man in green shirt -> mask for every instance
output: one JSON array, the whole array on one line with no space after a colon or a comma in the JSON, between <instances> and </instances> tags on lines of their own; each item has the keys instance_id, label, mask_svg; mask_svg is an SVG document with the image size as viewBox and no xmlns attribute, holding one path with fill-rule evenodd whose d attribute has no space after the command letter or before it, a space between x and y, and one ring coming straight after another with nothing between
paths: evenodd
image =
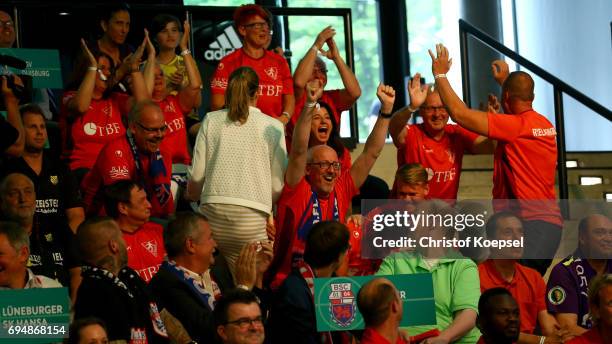
<instances>
[{"instance_id":1,"label":"man in green shirt","mask_svg":"<svg viewBox=\"0 0 612 344\"><path fill-rule=\"evenodd\" d=\"M439 336L425 340L423 344L466 343L474 344L478 339L481 333L475 328L480 290L479 276L476 264L453 249L438 247L417 247L416 251L402 251L393 254L384 259L376 275L392 275L426 273L432 273L437 325L412 326L405 329L413 336L436 328L441 331ZM417 239L425 236L435 240L455 231L439 228L419 228L414 233ZM440 214L449 213L453 210L441 201L427 202L428 214Z\"/></svg>"}]
</instances>

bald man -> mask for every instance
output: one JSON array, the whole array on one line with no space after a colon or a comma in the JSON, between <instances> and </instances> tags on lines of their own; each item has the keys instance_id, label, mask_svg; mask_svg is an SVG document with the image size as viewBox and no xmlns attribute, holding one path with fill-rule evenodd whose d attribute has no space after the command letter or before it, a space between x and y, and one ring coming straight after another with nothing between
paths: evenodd
<instances>
[{"instance_id":1,"label":"bald man","mask_svg":"<svg viewBox=\"0 0 612 344\"><path fill-rule=\"evenodd\" d=\"M452 119L465 128L481 135L497 140L498 144L494 155L493 200L517 199L519 203L511 204L499 201L495 202L496 210L511 208L518 211L524 223L525 237L524 258L531 258L522 262L544 275L554 256L561 238L562 221L556 201L555 188L555 175L557 160L556 132L554 126L542 115L533 110L532 106L534 98L534 82L529 74L519 71L508 74L507 65L502 61L494 61L493 66L494 78L502 84L501 104L506 115L469 109L455 93L446 77L451 65L447 48L439 43L436 47L436 56L429 50L432 61L432 69L440 95Z\"/></svg>"},{"instance_id":2,"label":"bald man","mask_svg":"<svg viewBox=\"0 0 612 344\"><path fill-rule=\"evenodd\" d=\"M95 215L102 214L102 195L101 188L112 184L117 181L129 179L142 184L152 207L150 216L164 218L174 212L174 201L170 192L171 174L171 153L161 143L168 127L165 121L163 113L157 104L150 100L144 100L136 103L132 108L129 115L129 128L126 136L110 142L105 145L98 156L95 165L84 177L81 186L84 191L84 199L87 215Z\"/></svg>"},{"instance_id":3,"label":"bald man","mask_svg":"<svg viewBox=\"0 0 612 344\"><path fill-rule=\"evenodd\" d=\"M388 280L384 278L375 278L368 282L359 290L357 304L365 323L365 330L361 342L363 344L383 343L398 344L406 343L399 331L399 327L403 314L403 304L398 292L394 285Z\"/></svg>"},{"instance_id":4,"label":"bald man","mask_svg":"<svg viewBox=\"0 0 612 344\"><path fill-rule=\"evenodd\" d=\"M127 267L127 249L120 230L116 222L109 218L93 218L87 220L80 225L77 232L77 240L80 254L84 263L82 275L83 279L78 291L76 302L74 306L75 314L75 319L94 317L100 318L107 324L108 336L109 341L122 340L129 342L165 343L169 341L166 328L156 304L146 288L146 284L135 271Z\"/></svg>"},{"instance_id":5,"label":"bald man","mask_svg":"<svg viewBox=\"0 0 612 344\"><path fill-rule=\"evenodd\" d=\"M582 219L578 225L579 243L577 250L571 255L553 267L547 285L547 296L546 300L548 311L553 314L561 326L568 328L573 335L581 335L593 326L592 319L589 313L589 302L587 296L587 292L594 277L606 274L612 274L612 221L608 217L598 214L592 214Z\"/></svg>"},{"instance_id":6,"label":"bald man","mask_svg":"<svg viewBox=\"0 0 612 344\"><path fill-rule=\"evenodd\" d=\"M382 105L377 121L365 144L363 151L350 168L341 173L341 164L334 149L326 145L320 145L308 148L308 144L313 113L322 92L321 84L316 80L307 85L307 102L298 120L293 134L291 151L285 177L285 185L278 203L276 223L277 232L275 237L274 258L269 271L273 278L272 287L277 288L291 271L295 263L303 259L304 245L306 236L313 225L319 222L329 220L345 222L352 197L358 193L359 188L364 182L380 153L384 145L395 98L395 92L391 86L379 85L377 95Z\"/></svg>"}]
</instances>

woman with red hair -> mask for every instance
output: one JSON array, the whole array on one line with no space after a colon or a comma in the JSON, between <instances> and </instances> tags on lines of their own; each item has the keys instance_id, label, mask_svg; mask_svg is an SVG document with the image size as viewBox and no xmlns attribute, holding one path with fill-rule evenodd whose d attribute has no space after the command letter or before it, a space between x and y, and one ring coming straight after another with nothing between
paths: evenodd
<instances>
[{"instance_id":1,"label":"woman with red hair","mask_svg":"<svg viewBox=\"0 0 612 344\"><path fill-rule=\"evenodd\" d=\"M257 107L264 113L279 120L284 124L288 122L294 110L293 82L288 64L284 57L274 52L265 50L270 43L272 17L270 13L262 7L254 4L240 6L234 13L234 24L242 40L242 47L227 55L220 61L211 82L211 111L219 110L225 106L225 94L230 74L239 67L246 66L255 70L259 79L259 86Z\"/></svg>"}]
</instances>

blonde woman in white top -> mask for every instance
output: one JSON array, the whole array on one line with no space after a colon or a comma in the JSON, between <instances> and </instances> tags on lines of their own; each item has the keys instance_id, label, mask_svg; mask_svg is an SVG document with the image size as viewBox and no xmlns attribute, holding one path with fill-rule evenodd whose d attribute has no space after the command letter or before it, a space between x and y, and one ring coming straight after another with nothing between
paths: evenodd
<instances>
[{"instance_id":1,"label":"blonde woman in white top","mask_svg":"<svg viewBox=\"0 0 612 344\"><path fill-rule=\"evenodd\" d=\"M266 221L272 213L272 207L280 195L283 185L287 159L284 135L284 128L281 122L263 113L255 106L257 102L258 82L257 74L250 67L242 67L235 70L230 76L226 93L226 108L221 110L208 113L204 119L198 133L193 153L192 164L188 171L189 179L187 190L187 197L192 200L200 200L200 212L207 217L220 252L228 262L230 269L234 274L234 265L244 245L256 241L262 241L268 238L266 231Z\"/></svg>"}]
</instances>

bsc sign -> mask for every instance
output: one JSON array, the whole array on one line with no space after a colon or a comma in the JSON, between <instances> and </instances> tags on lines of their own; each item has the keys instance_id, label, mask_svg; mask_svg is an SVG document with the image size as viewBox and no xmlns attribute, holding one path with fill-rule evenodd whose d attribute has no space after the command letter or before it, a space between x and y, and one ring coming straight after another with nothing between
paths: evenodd
<instances>
[{"instance_id":1,"label":"bsc sign","mask_svg":"<svg viewBox=\"0 0 612 344\"><path fill-rule=\"evenodd\" d=\"M398 290L403 303L403 317L400 327L419 325L427 325L436 324L435 308L432 277L430 273L420 274L385 276L366 276L323 278L315 278L315 308L317 327L317 331L321 332L328 331L340 331L358 329L364 329L363 319L357 308L357 294L362 285L374 278L384 277L391 281Z\"/></svg>"}]
</instances>

